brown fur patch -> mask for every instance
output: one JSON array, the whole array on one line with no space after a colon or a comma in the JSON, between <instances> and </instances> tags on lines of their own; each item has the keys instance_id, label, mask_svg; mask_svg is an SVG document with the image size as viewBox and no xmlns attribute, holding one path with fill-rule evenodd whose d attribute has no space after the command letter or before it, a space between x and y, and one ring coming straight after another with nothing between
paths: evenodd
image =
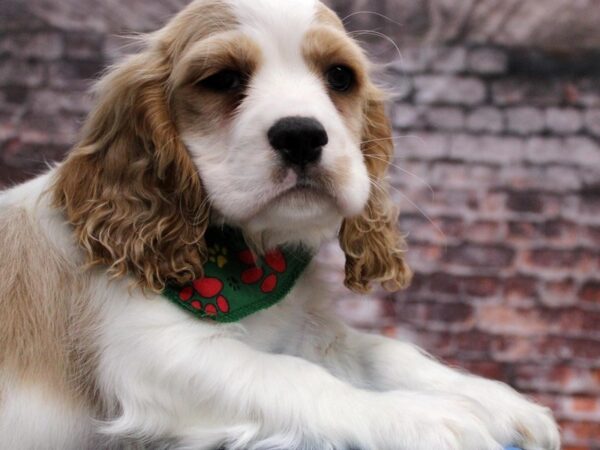
<instances>
[{"instance_id":1,"label":"brown fur patch","mask_svg":"<svg viewBox=\"0 0 600 450\"><path fill-rule=\"evenodd\" d=\"M368 83L368 62L359 46L342 31L328 26L314 26L304 36L302 53L305 59L313 71L315 71L321 77L330 67L341 65L347 66L355 72L357 84L356 89L360 90Z\"/></svg>"},{"instance_id":2,"label":"brown fur patch","mask_svg":"<svg viewBox=\"0 0 600 450\"><path fill-rule=\"evenodd\" d=\"M79 401L94 395L94 384L92 380L93 361L89 354L84 355L77 343L78 337L73 318L78 315L74 308L80 298L84 298L85 278L74 263L66 260L45 237L29 213L22 209L12 207L2 211L0 218L0 272L3 276L0 291L0 367L21 382L34 382L61 393L65 400Z\"/></svg>"},{"instance_id":3,"label":"brown fur patch","mask_svg":"<svg viewBox=\"0 0 600 450\"><path fill-rule=\"evenodd\" d=\"M347 92L337 92L330 89L330 96L339 111L345 118L348 126L354 133L356 137L360 138L362 127L362 98L369 83L368 72L368 62L359 46L341 30L327 26L315 26L308 31L304 38L303 45L303 56L312 71L323 80L323 85L327 87L326 74L330 68L340 65L348 67L354 71L356 78L356 85Z\"/></svg>"},{"instance_id":4,"label":"brown fur patch","mask_svg":"<svg viewBox=\"0 0 600 450\"><path fill-rule=\"evenodd\" d=\"M173 89L173 102L175 114L175 119L180 131L186 131L196 133L206 133L218 127L223 121L231 118L235 110L243 99L243 91L236 95L216 93L201 87L197 82L222 70L231 70L239 72L249 79L254 74L262 59L261 49L249 37L237 32L228 32L199 42L190 48L182 59L175 67L172 75Z\"/></svg>"},{"instance_id":5,"label":"brown fur patch","mask_svg":"<svg viewBox=\"0 0 600 450\"><path fill-rule=\"evenodd\" d=\"M89 265L106 265L113 276L133 275L141 286L160 292L169 280L184 282L201 276L206 253L203 237L208 223L209 213L203 187L195 166L182 142L173 118L169 83L173 65L194 42L237 26L235 19L222 2L214 0L197 0L177 16L163 29L149 37L148 49L116 66L97 86L98 102L84 127L82 139L59 169L53 191L55 205L63 209L74 228L78 242L86 252Z\"/></svg>"},{"instance_id":6,"label":"brown fur patch","mask_svg":"<svg viewBox=\"0 0 600 450\"><path fill-rule=\"evenodd\" d=\"M317 23L327 25L338 29L343 31L345 28L342 21L335 12L322 3L317 3L317 11L315 17Z\"/></svg>"},{"instance_id":7,"label":"brown fur patch","mask_svg":"<svg viewBox=\"0 0 600 450\"><path fill-rule=\"evenodd\" d=\"M346 274L345 283L348 288L356 292L370 292L372 282L379 282L386 290L395 291L408 286L413 274L403 258L406 248L405 242L397 227L398 209L394 206L388 193L385 179L388 167L393 155L394 148L391 136L391 126L385 112L382 92L370 84L363 99L364 122L362 140L362 149L372 185L369 199L364 212L360 216L344 220L339 236L340 244L346 255Z\"/></svg>"},{"instance_id":8,"label":"brown fur patch","mask_svg":"<svg viewBox=\"0 0 600 450\"><path fill-rule=\"evenodd\" d=\"M239 24L234 14L222 0L196 0L192 2L177 15L163 28L149 37L159 46L158 51L168 57L171 63L178 61L190 45L217 34L235 29Z\"/></svg>"}]
</instances>

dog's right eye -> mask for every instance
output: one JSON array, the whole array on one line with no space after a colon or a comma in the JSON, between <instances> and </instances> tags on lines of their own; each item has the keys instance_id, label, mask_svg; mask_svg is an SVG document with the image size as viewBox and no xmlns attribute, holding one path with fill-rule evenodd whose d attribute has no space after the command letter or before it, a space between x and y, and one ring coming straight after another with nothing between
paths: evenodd
<instances>
[{"instance_id":1,"label":"dog's right eye","mask_svg":"<svg viewBox=\"0 0 600 450\"><path fill-rule=\"evenodd\" d=\"M232 70L223 70L199 82L199 85L203 87L216 92L229 92L236 91L243 87L244 79L242 73Z\"/></svg>"}]
</instances>

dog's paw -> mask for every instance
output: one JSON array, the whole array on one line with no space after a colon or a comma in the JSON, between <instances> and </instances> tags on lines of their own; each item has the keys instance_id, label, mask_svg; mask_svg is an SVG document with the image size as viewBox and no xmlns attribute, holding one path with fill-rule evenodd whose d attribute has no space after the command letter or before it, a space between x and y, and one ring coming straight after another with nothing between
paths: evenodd
<instances>
[{"instance_id":1,"label":"dog's paw","mask_svg":"<svg viewBox=\"0 0 600 450\"><path fill-rule=\"evenodd\" d=\"M534 403L503 383L474 377L464 380L464 385L458 388L461 393L480 402L492 418L486 423L494 437L504 444L516 445L525 450L560 450L560 437L559 430L550 410Z\"/></svg>"},{"instance_id":2,"label":"dog's paw","mask_svg":"<svg viewBox=\"0 0 600 450\"><path fill-rule=\"evenodd\" d=\"M502 450L502 445L491 435L485 423L492 419L478 403L463 396L440 393L418 393L390 392L381 394L378 411L369 418L370 434L374 442L369 449L388 450Z\"/></svg>"}]
</instances>

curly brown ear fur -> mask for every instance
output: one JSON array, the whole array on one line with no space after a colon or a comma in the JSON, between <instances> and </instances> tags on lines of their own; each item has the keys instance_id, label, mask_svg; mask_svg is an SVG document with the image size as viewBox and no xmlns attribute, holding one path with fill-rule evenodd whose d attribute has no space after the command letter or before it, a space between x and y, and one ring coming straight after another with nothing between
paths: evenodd
<instances>
[{"instance_id":1,"label":"curly brown ear fur","mask_svg":"<svg viewBox=\"0 0 600 450\"><path fill-rule=\"evenodd\" d=\"M362 149L371 180L371 193L366 207L362 215L344 220L339 237L341 246L346 255L345 283L348 288L356 292L364 293L370 291L372 282L379 282L387 290L394 291L404 288L410 283L412 274L404 259L405 242L397 227L398 213L387 192L385 177L390 162L393 156L393 142L391 138L391 127L385 111L382 93L371 85L364 107L365 122L362 136L363 145Z\"/></svg>"},{"instance_id":2,"label":"curly brown ear fur","mask_svg":"<svg viewBox=\"0 0 600 450\"><path fill-rule=\"evenodd\" d=\"M170 60L157 49L149 49L113 69L97 86L98 103L84 127L83 138L59 168L53 190L55 204L64 210L91 265L108 265L113 276L133 275L143 287L159 292L169 280L184 282L201 275L206 252L203 238L208 221L207 201L196 169L173 124L167 99L167 82L170 71Z\"/></svg>"}]
</instances>

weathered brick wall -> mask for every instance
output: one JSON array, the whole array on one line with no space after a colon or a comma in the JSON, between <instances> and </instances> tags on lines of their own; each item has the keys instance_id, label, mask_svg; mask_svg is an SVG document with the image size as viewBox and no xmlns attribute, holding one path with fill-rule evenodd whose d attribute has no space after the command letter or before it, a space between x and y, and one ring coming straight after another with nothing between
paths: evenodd
<instances>
[{"instance_id":1,"label":"weathered brick wall","mask_svg":"<svg viewBox=\"0 0 600 450\"><path fill-rule=\"evenodd\" d=\"M393 296L379 295L366 302L355 298L338 306L350 321L393 336L409 335L434 354L459 366L506 381L553 407L564 428L565 448L600 449L600 74L587 67L590 54L556 57L546 53L491 47L456 47L404 50L402 58L393 65L398 95L392 109L397 148L395 165L391 176L402 211L400 226L408 235L409 249L408 258L417 275L411 289Z\"/></svg>"},{"instance_id":2,"label":"weathered brick wall","mask_svg":"<svg viewBox=\"0 0 600 450\"><path fill-rule=\"evenodd\" d=\"M384 40L372 40L375 50L394 60L386 76L396 95L391 109L398 153L391 174L396 200L402 207L401 228L408 236L408 258L417 275L410 290L393 296L377 294L365 299L340 290L339 313L349 321L365 329L414 340L442 359L478 373L503 380L551 405L564 426L565 449L600 449L600 76L598 55L570 53L554 56L546 51L527 51L513 47L459 45L452 47L403 47L401 59ZM121 51L117 32L152 30L186 0L99 2L88 0L0 0L0 187L26 179L43 169L47 161L59 160L72 143L91 103L86 93L92 79ZM418 21L423 2L413 1L413 8L399 10L394 1L359 0L334 2L345 16L356 10L377 10L406 25L400 36L398 25L375 15L358 15L348 24L355 29L380 29L406 45L406 30L426 34L426 20ZM341 282L342 254L332 246L322 255L331 265L330 278Z\"/></svg>"}]
</instances>

